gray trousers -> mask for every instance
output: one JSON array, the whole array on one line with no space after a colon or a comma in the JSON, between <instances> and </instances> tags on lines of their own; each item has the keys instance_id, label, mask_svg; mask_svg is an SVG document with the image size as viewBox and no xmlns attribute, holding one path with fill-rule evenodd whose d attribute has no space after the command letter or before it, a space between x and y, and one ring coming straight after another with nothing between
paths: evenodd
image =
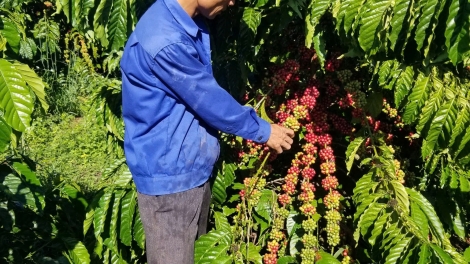
<instances>
[{"instance_id":1,"label":"gray trousers","mask_svg":"<svg viewBox=\"0 0 470 264\"><path fill-rule=\"evenodd\" d=\"M196 238L207 232L208 215L211 197L210 183L206 182L205 184L190 190L178 193L158 196L151 196L138 193L138 200L139 210L143 225L146 237L146 252L148 264L194 264L194 243Z\"/></svg>"}]
</instances>

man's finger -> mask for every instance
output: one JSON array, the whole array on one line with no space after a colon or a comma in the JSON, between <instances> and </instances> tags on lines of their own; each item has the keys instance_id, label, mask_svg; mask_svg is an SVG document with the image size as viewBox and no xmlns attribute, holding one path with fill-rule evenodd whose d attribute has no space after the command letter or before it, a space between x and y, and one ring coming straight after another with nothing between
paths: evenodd
<instances>
[{"instance_id":1,"label":"man's finger","mask_svg":"<svg viewBox=\"0 0 470 264\"><path fill-rule=\"evenodd\" d=\"M295 134L293 130L288 128L284 128L285 133L291 138L293 138Z\"/></svg>"},{"instance_id":2,"label":"man's finger","mask_svg":"<svg viewBox=\"0 0 470 264\"><path fill-rule=\"evenodd\" d=\"M281 143L281 145L284 150L288 150L291 149L291 144L290 144L285 141Z\"/></svg>"},{"instance_id":3,"label":"man's finger","mask_svg":"<svg viewBox=\"0 0 470 264\"><path fill-rule=\"evenodd\" d=\"M291 145L293 143L293 139L289 137L286 137L285 140L287 143Z\"/></svg>"}]
</instances>

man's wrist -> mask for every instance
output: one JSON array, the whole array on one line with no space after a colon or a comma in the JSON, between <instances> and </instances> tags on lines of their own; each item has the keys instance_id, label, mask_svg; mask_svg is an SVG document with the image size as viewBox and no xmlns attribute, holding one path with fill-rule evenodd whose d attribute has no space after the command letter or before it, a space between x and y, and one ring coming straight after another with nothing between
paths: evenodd
<instances>
[{"instance_id":1,"label":"man's wrist","mask_svg":"<svg viewBox=\"0 0 470 264\"><path fill-rule=\"evenodd\" d=\"M254 141L258 143L263 143L267 142L271 134L271 124L261 118L259 118L259 129L255 138Z\"/></svg>"}]
</instances>

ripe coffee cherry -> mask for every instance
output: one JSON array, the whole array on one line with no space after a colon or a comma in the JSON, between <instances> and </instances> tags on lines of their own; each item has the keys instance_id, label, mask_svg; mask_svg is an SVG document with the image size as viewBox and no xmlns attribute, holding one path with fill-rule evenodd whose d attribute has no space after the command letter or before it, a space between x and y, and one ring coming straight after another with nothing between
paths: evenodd
<instances>
[{"instance_id":1,"label":"ripe coffee cherry","mask_svg":"<svg viewBox=\"0 0 470 264\"><path fill-rule=\"evenodd\" d=\"M292 202L292 198L287 194L283 194L278 197L278 199L279 203L283 206L285 206L291 203Z\"/></svg>"},{"instance_id":2,"label":"ripe coffee cherry","mask_svg":"<svg viewBox=\"0 0 470 264\"><path fill-rule=\"evenodd\" d=\"M334 176L328 176L322 180L322 186L325 190L336 189L338 185L338 181L336 177Z\"/></svg>"},{"instance_id":3,"label":"ripe coffee cherry","mask_svg":"<svg viewBox=\"0 0 470 264\"><path fill-rule=\"evenodd\" d=\"M334 155L333 150L330 146L326 146L326 147L320 150L319 153L320 159L323 161L333 161L335 160L335 156Z\"/></svg>"},{"instance_id":4,"label":"ripe coffee cherry","mask_svg":"<svg viewBox=\"0 0 470 264\"><path fill-rule=\"evenodd\" d=\"M302 177L305 179L312 180L316 173L314 169L309 167L302 170Z\"/></svg>"},{"instance_id":5,"label":"ripe coffee cherry","mask_svg":"<svg viewBox=\"0 0 470 264\"><path fill-rule=\"evenodd\" d=\"M263 263L266 264L277 264L277 255L272 253L268 253L270 254L265 254L263 257Z\"/></svg>"},{"instance_id":6,"label":"ripe coffee cherry","mask_svg":"<svg viewBox=\"0 0 470 264\"><path fill-rule=\"evenodd\" d=\"M316 210L314 206L310 204L304 204L299 208L302 213L307 216L313 216L316 212Z\"/></svg>"},{"instance_id":7,"label":"ripe coffee cherry","mask_svg":"<svg viewBox=\"0 0 470 264\"><path fill-rule=\"evenodd\" d=\"M269 241L267 246L267 250L272 253L275 254L278 252L279 248L279 244L278 242L273 240L274 241Z\"/></svg>"}]
</instances>

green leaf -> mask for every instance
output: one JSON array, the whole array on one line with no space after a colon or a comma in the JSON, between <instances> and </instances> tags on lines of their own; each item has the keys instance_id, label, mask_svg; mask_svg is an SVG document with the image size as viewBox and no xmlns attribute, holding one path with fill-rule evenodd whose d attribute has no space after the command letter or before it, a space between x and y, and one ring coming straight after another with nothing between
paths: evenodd
<instances>
[{"instance_id":1,"label":"green leaf","mask_svg":"<svg viewBox=\"0 0 470 264\"><path fill-rule=\"evenodd\" d=\"M350 31L353 35L355 31L351 31L353 28L353 23L360 19L359 18L362 9L365 5L366 0L347 0L342 4L346 7L344 7L344 11L343 28L347 36L348 35ZM342 15L340 12L340 16Z\"/></svg>"},{"instance_id":2,"label":"green leaf","mask_svg":"<svg viewBox=\"0 0 470 264\"><path fill-rule=\"evenodd\" d=\"M299 6L301 9L302 5L298 3L300 2L301 4L301 1L292 0L288 0L288 4L292 9L297 14L300 19L304 18L303 17L301 11L300 13Z\"/></svg>"},{"instance_id":3,"label":"green leaf","mask_svg":"<svg viewBox=\"0 0 470 264\"><path fill-rule=\"evenodd\" d=\"M369 196L371 190L375 188L375 187L378 183L375 179L375 173L372 169L371 171L360 178L356 183L356 185L353 191L353 199L355 203L360 203L364 200L360 197L365 197Z\"/></svg>"},{"instance_id":4,"label":"green leaf","mask_svg":"<svg viewBox=\"0 0 470 264\"><path fill-rule=\"evenodd\" d=\"M277 264L296 264L297 262L295 257L289 256L283 256L278 259Z\"/></svg>"},{"instance_id":5,"label":"green leaf","mask_svg":"<svg viewBox=\"0 0 470 264\"><path fill-rule=\"evenodd\" d=\"M101 1L100 1L98 6L94 14L93 25L96 39L98 39L104 47L108 47L109 42L108 41L106 34L105 29L108 23L109 16L111 12L111 9L113 2L112 0L103 0Z\"/></svg>"},{"instance_id":6,"label":"green leaf","mask_svg":"<svg viewBox=\"0 0 470 264\"><path fill-rule=\"evenodd\" d=\"M263 233L269 226L272 221L272 214L273 214L272 210L274 203L276 200L276 195L274 191L266 189L262 191L259 201L255 207L254 209L255 209L256 214L253 215L255 218L257 222L261 226L260 233Z\"/></svg>"},{"instance_id":7,"label":"green leaf","mask_svg":"<svg viewBox=\"0 0 470 264\"><path fill-rule=\"evenodd\" d=\"M318 250L319 259L314 263L319 264L338 264L342 263L330 254L326 252L320 250L319 252Z\"/></svg>"},{"instance_id":8,"label":"green leaf","mask_svg":"<svg viewBox=\"0 0 470 264\"><path fill-rule=\"evenodd\" d=\"M254 6L258 7L261 7L268 3L268 0L257 0L256 5Z\"/></svg>"},{"instance_id":9,"label":"green leaf","mask_svg":"<svg viewBox=\"0 0 470 264\"><path fill-rule=\"evenodd\" d=\"M436 245L432 244L430 244L430 246L433 251L436 255L442 262L442 263L449 264L453 264L454 262L449 254L444 251L443 249Z\"/></svg>"},{"instance_id":10,"label":"green leaf","mask_svg":"<svg viewBox=\"0 0 470 264\"><path fill-rule=\"evenodd\" d=\"M426 145L423 144L422 153L422 157L427 157L430 153L434 149L436 144L439 137L440 136L447 139L444 135L451 135L452 131L458 112L456 105L456 101L455 98L444 103L440 108L433 119L430 129L426 138Z\"/></svg>"},{"instance_id":11,"label":"green leaf","mask_svg":"<svg viewBox=\"0 0 470 264\"><path fill-rule=\"evenodd\" d=\"M382 237L381 246L380 245L381 250L386 251L388 250L384 249L391 246L395 243L389 243L391 242L395 239L399 239L403 237L404 236L401 232L402 226L401 224L400 226L398 221L389 225L385 231Z\"/></svg>"},{"instance_id":12,"label":"green leaf","mask_svg":"<svg viewBox=\"0 0 470 264\"><path fill-rule=\"evenodd\" d=\"M404 238L398 241L391 242L395 244L390 250L386 258L385 263L386 264L393 264L398 263L398 260L402 254L402 253L406 252L406 249L410 242L412 238L413 237L404 237Z\"/></svg>"},{"instance_id":13,"label":"green leaf","mask_svg":"<svg viewBox=\"0 0 470 264\"><path fill-rule=\"evenodd\" d=\"M10 19L2 17L2 28L0 29L0 33L5 37L8 44L14 53L18 54L20 48L21 36L20 30L17 28L16 24L11 21Z\"/></svg>"},{"instance_id":14,"label":"green leaf","mask_svg":"<svg viewBox=\"0 0 470 264\"><path fill-rule=\"evenodd\" d=\"M326 55L326 51L325 46L326 44L323 37L323 32L319 30L316 30L314 36L313 35L313 40L314 48L318 57L320 65L323 70L324 66Z\"/></svg>"},{"instance_id":15,"label":"green leaf","mask_svg":"<svg viewBox=\"0 0 470 264\"><path fill-rule=\"evenodd\" d=\"M261 22L261 13L257 10L253 8L247 7L249 8L245 8L243 12L242 20L246 25L253 33L255 36L256 34L257 30Z\"/></svg>"},{"instance_id":16,"label":"green leaf","mask_svg":"<svg viewBox=\"0 0 470 264\"><path fill-rule=\"evenodd\" d=\"M22 206L27 205L32 209L36 211L41 207L41 200L32 193L30 188L24 184L20 178L13 174L8 174L4 179L3 184L8 190L10 193L11 199L16 202Z\"/></svg>"},{"instance_id":17,"label":"green leaf","mask_svg":"<svg viewBox=\"0 0 470 264\"><path fill-rule=\"evenodd\" d=\"M63 185L60 189L62 193L66 194L66 197L74 203L73 207L81 213L85 211L88 206L88 203L84 195L80 190L80 188L77 183L71 182L73 183Z\"/></svg>"},{"instance_id":18,"label":"green leaf","mask_svg":"<svg viewBox=\"0 0 470 264\"><path fill-rule=\"evenodd\" d=\"M119 217L122 212L120 206L122 197L124 196L125 192L125 190L121 189L114 191L114 200L111 209L111 216L109 228L109 235L110 243L106 246L116 252L117 252L118 246L117 237L118 239L118 221Z\"/></svg>"},{"instance_id":19,"label":"green leaf","mask_svg":"<svg viewBox=\"0 0 470 264\"><path fill-rule=\"evenodd\" d=\"M462 55L470 50L470 38L469 34L470 18L470 5L467 1L453 0L449 8L449 14L446 25L445 36L446 40L445 43L448 50L449 57L453 63L455 65L462 60Z\"/></svg>"},{"instance_id":20,"label":"green leaf","mask_svg":"<svg viewBox=\"0 0 470 264\"><path fill-rule=\"evenodd\" d=\"M98 205L101 198L104 193L103 190L100 190L93 198L92 202L88 205L87 211L85 217L85 219L83 224L83 228L84 234L83 232L84 237L86 235L94 220L95 209Z\"/></svg>"},{"instance_id":21,"label":"green leaf","mask_svg":"<svg viewBox=\"0 0 470 264\"><path fill-rule=\"evenodd\" d=\"M233 258L225 253L227 252L223 250L220 250L220 254L221 253L212 263L221 264L232 264L233 262ZM222 247L222 245L219 246Z\"/></svg>"},{"instance_id":22,"label":"green leaf","mask_svg":"<svg viewBox=\"0 0 470 264\"><path fill-rule=\"evenodd\" d=\"M366 6L366 10L361 13L361 25L359 29L359 35L358 40L361 47L367 54L371 55L375 53L378 48L376 41L378 41L378 35L382 28L382 19L386 14L385 12L391 3L391 1L387 0L378 0L374 1L367 1Z\"/></svg>"},{"instance_id":23,"label":"green leaf","mask_svg":"<svg viewBox=\"0 0 470 264\"><path fill-rule=\"evenodd\" d=\"M215 179L214 183L212 187L212 200L220 205L224 203L227 199L227 195L226 188L231 185L232 185L235 178L235 174L236 166L232 163L228 163L222 162L222 169L217 170L217 175Z\"/></svg>"},{"instance_id":24,"label":"green leaf","mask_svg":"<svg viewBox=\"0 0 470 264\"><path fill-rule=\"evenodd\" d=\"M43 187L42 186L39 180L36 175L26 164L18 162L14 162L13 164L13 168L20 174L23 175L28 183L39 187Z\"/></svg>"},{"instance_id":25,"label":"green leaf","mask_svg":"<svg viewBox=\"0 0 470 264\"><path fill-rule=\"evenodd\" d=\"M225 236L230 235L220 230L212 230L206 234L201 236L195 243L195 260L194 258L195 263L211 263L211 260L216 258L218 256L222 255L226 253L230 245L221 242L226 241ZM218 247L215 245L219 245Z\"/></svg>"},{"instance_id":26,"label":"green leaf","mask_svg":"<svg viewBox=\"0 0 470 264\"><path fill-rule=\"evenodd\" d=\"M464 252L464 257L466 261L470 262L470 245L469 248L468 246Z\"/></svg>"},{"instance_id":27,"label":"green leaf","mask_svg":"<svg viewBox=\"0 0 470 264\"><path fill-rule=\"evenodd\" d=\"M415 264L416 258L418 256L419 250L418 252L419 248L420 245L415 243L410 242L410 246L407 249L406 254L404 253L402 257L401 257L399 261L404 264Z\"/></svg>"},{"instance_id":28,"label":"green leaf","mask_svg":"<svg viewBox=\"0 0 470 264\"><path fill-rule=\"evenodd\" d=\"M467 143L470 142L470 125L466 130L464 135L458 147L456 153L455 151L455 156L458 156L461 151L466 148Z\"/></svg>"},{"instance_id":29,"label":"green leaf","mask_svg":"<svg viewBox=\"0 0 470 264\"><path fill-rule=\"evenodd\" d=\"M74 6L72 0L58 0L57 2L56 0L57 9L56 13L59 14L62 10L65 15L67 19L67 22L74 24L74 19L73 10Z\"/></svg>"},{"instance_id":30,"label":"green leaf","mask_svg":"<svg viewBox=\"0 0 470 264\"><path fill-rule=\"evenodd\" d=\"M388 213L386 209L384 209L381 214L374 223L374 226L370 236L368 240L369 244L373 246L375 245L376 240L379 235L383 234L384 230L385 227L386 229L386 224L389 217L390 217L390 213Z\"/></svg>"},{"instance_id":31,"label":"green leaf","mask_svg":"<svg viewBox=\"0 0 470 264\"><path fill-rule=\"evenodd\" d=\"M137 191L134 189L130 189L125 195L121 202L121 208L120 213L121 219L119 236L121 241L124 245L131 246L132 240L132 233L133 221L136 209L137 199Z\"/></svg>"},{"instance_id":32,"label":"green leaf","mask_svg":"<svg viewBox=\"0 0 470 264\"><path fill-rule=\"evenodd\" d=\"M98 206L95 210L94 214L94 218L93 222L95 238L97 239L97 244L96 246L98 250L97 254L99 255L101 254L100 249L102 245L103 240L102 239L101 234L105 229L106 218L111 200L113 196L114 189L112 188L107 188L104 193L101 197L99 201Z\"/></svg>"},{"instance_id":33,"label":"green leaf","mask_svg":"<svg viewBox=\"0 0 470 264\"><path fill-rule=\"evenodd\" d=\"M47 111L49 107L49 106L46 101L45 86L43 80L42 82L42 78L37 75L28 65L17 62L16 61L13 65L21 75L23 79L35 94L44 110Z\"/></svg>"},{"instance_id":34,"label":"green leaf","mask_svg":"<svg viewBox=\"0 0 470 264\"><path fill-rule=\"evenodd\" d=\"M123 188L127 187L128 184L131 183L132 179L132 175L128 167L126 167L126 168L114 181L113 185L117 188Z\"/></svg>"},{"instance_id":35,"label":"green leaf","mask_svg":"<svg viewBox=\"0 0 470 264\"><path fill-rule=\"evenodd\" d=\"M423 196L418 192L412 189L406 188L407 191L411 200L416 203L426 216L429 222L432 231L435 237L439 240L441 244L450 243L447 238L442 224L433 207L431 203Z\"/></svg>"},{"instance_id":36,"label":"green leaf","mask_svg":"<svg viewBox=\"0 0 470 264\"><path fill-rule=\"evenodd\" d=\"M358 199L360 202L355 201L356 207L357 208L355 213L354 216L354 221L359 221L361 216L369 206L375 203L379 198L383 197L383 194L379 193L374 193L369 195L367 194L366 194Z\"/></svg>"},{"instance_id":37,"label":"green leaf","mask_svg":"<svg viewBox=\"0 0 470 264\"><path fill-rule=\"evenodd\" d=\"M428 92L430 87L430 77L426 76L422 73L420 73L413 88L409 97L408 98L408 103L405 108L405 111L403 117L403 121L407 124L414 122L422 107L424 103L427 99Z\"/></svg>"},{"instance_id":38,"label":"green leaf","mask_svg":"<svg viewBox=\"0 0 470 264\"><path fill-rule=\"evenodd\" d=\"M449 186L451 189L457 189L459 184L459 175L453 170L452 170L449 172L451 177L450 181Z\"/></svg>"},{"instance_id":39,"label":"green leaf","mask_svg":"<svg viewBox=\"0 0 470 264\"><path fill-rule=\"evenodd\" d=\"M232 163L228 163L224 162L224 175L225 185L226 187L230 186L234 183L235 175L235 170L237 169L236 165Z\"/></svg>"},{"instance_id":40,"label":"green leaf","mask_svg":"<svg viewBox=\"0 0 470 264\"><path fill-rule=\"evenodd\" d=\"M408 214L410 210L410 202L405 188L402 184L397 181L392 181L391 183L393 187L395 196L399 204L404 211L404 212Z\"/></svg>"},{"instance_id":41,"label":"green leaf","mask_svg":"<svg viewBox=\"0 0 470 264\"><path fill-rule=\"evenodd\" d=\"M416 203L412 202L410 205L411 209L411 217L412 219L416 224L423 237L427 237L429 234L429 226L427 218L423 211L420 208Z\"/></svg>"},{"instance_id":42,"label":"green leaf","mask_svg":"<svg viewBox=\"0 0 470 264\"><path fill-rule=\"evenodd\" d=\"M369 230L369 229L376 220L379 215L380 212L385 208L386 204L374 203L367 208L361 216L358 222L357 227L354 233L354 237L356 241L359 241L359 232L364 237L368 236Z\"/></svg>"},{"instance_id":43,"label":"green leaf","mask_svg":"<svg viewBox=\"0 0 470 264\"><path fill-rule=\"evenodd\" d=\"M220 170L217 170L217 175L214 181L212 188L212 199L215 203L220 205L224 203L226 201L227 197L226 188L225 175L224 175L222 170L218 169Z\"/></svg>"},{"instance_id":44,"label":"green leaf","mask_svg":"<svg viewBox=\"0 0 470 264\"><path fill-rule=\"evenodd\" d=\"M301 227L301 226L298 222L297 224L299 214L295 211L291 211L288 216L286 220L286 228L288 237L291 237L297 230L297 229Z\"/></svg>"},{"instance_id":45,"label":"green leaf","mask_svg":"<svg viewBox=\"0 0 470 264\"><path fill-rule=\"evenodd\" d=\"M109 23L108 27L109 31L109 41L111 45L111 50L118 50L123 49L125 41L127 40L127 26L128 0L113 0L113 5L111 11Z\"/></svg>"},{"instance_id":46,"label":"green leaf","mask_svg":"<svg viewBox=\"0 0 470 264\"><path fill-rule=\"evenodd\" d=\"M289 239L289 251L290 255L295 255L299 253L298 246L298 242L301 241L301 237L296 233L298 232L292 232ZM297 228L294 229L297 230Z\"/></svg>"},{"instance_id":47,"label":"green leaf","mask_svg":"<svg viewBox=\"0 0 470 264\"><path fill-rule=\"evenodd\" d=\"M225 244L220 244L215 247L210 249L206 259L201 260L201 262L195 262L198 263L215 263L213 264L220 263L232 263L231 258L227 252L229 250L230 246ZM206 262L210 260L213 260L210 262Z\"/></svg>"},{"instance_id":48,"label":"green leaf","mask_svg":"<svg viewBox=\"0 0 470 264\"><path fill-rule=\"evenodd\" d=\"M276 200L276 196L275 192L271 190L266 189L261 192L261 195L257 204L254 211L265 219L270 223L271 223L272 219L272 211L273 205Z\"/></svg>"},{"instance_id":49,"label":"green leaf","mask_svg":"<svg viewBox=\"0 0 470 264\"><path fill-rule=\"evenodd\" d=\"M266 100L263 100L263 101L259 109L260 115L260 117L269 123L274 123L269 117L266 112L266 108L265 110L266 104Z\"/></svg>"},{"instance_id":50,"label":"green leaf","mask_svg":"<svg viewBox=\"0 0 470 264\"><path fill-rule=\"evenodd\" d=\"M75 0L74 3L74 9L75 21L79 22L77 21L85 20L84 23L87 23L87 17L89 13L90 9L94 7L94 0L78 0L80 1Z\"/></svg>"},{"instance_id":51,"label":"green leaf","mask_svg":"<svg viewBox=\"0 0 470 264\"><path fill-rule=\"evenodd\" d=\"M367 100L367 104L366 109L374 119L376 117L382 112L383 99L383 96L381 92L374 92L368 96Z\"/></svg>"},{"instance_id":52,"label":"green leaf","mask_svg":"<svg viewBox=\"0 0 470 264\"><path fill-rule=\"evenodd\" d=\"M231 231L231 227L228 221L226 216L223 213L216 211L215 210L214 215L216 230L218 230L226 233L230 233Z\"/></svg>"},{"instance_id":53,"label":"green leaf","mask_svg":"<svg viewBox=\"0 0 470 264\"><path fill-rule=\"evenodd\" d=\"M23 79L20 73L11 63L4 59L0 59L0 107L5 111L4 116L6 122L15 130L23 132L25 128L30 126L31 115L34 106L32 97L30 93L30 90Z\"/></svg>"},{"instance_id":54,"label":"green leaf","mask_svg":"<svg viewBox=\"0 0 470 264\"><path fill-rule=\"evenodd\" d=\"M328 8L330 4L330 0L316 0L311 2L309 6L310 16L310 23L315 29L315 27L319 22L321 18L324 14Z\"/></svg>"},{"instance_id":55,"label":"green leaf","mask_svg":"<svg viewBox=\"0 0 470 264\"><path fill-rule=\"evenodd\" d=\"M380 86L384 86L388 84L390 77L394 74L393 69L398 63L397 64L395 60L387 60L380 65L378 72L378 81ZM382 106L383 105L379 106L382 107Z\"/></svg>"},{"instance_id":56,"label":"green leaf","mask_svg":"<svg viewBox=\"0 0 470 264\"><path fill-rule=\"evenodd\" d=\"M420 247L419 258L419 262L416 264L426 264L430 263L430 261L431 253L430 248L428 244L424 244Z\"/></svg>"},{"instance_id":57,"label":"green leaf","mask_svg":"<svg viewBox=\"0 0 470 264\"><path fill-rule=\"evenodd\" d=\"M348 146L346 152L346 159L347 159L346 163L346 167L348 171L348 175L349 174L356 156L356 153L363 143L365 139L362 137L356 137Z\"/></svg>"},{"instance_id":58,"label":"green leaf","mask_svg":"<svg viewBox=\"0 0 470 264\"><path fill-rule=\"evenodd\" d=\"M453 146L455 142L456 144L456 139L463 134L466 128L469 127L470 117L470 107L469 105L465 105L459 112L457 117L455 121L454 130L453 128L451 136L448 146Z\"/></svg>"},{"instance_id":59,"label":"green leaf","mask_svg":"<svg viewBox=\"0 0 470 264\"><path fill-rule=\"evenodd\" d=\"M460 191L463 192L470 192L470 183L466 175L462 173L460 175Z\"/></svg>"},{"instance_id":60,"label":"green leaf","mask_svg":"<svg viewBox=\"0 0 470 264\"><path fill-rule=\"evenodd\" d=\"M136 210L135 219L134 218L133 236L134 240L141 249L144 250L145 248L145 235L142 221L141 220L140 214L139 210Z\"/></svg>"},{"instance_id":61,"label":"green leaf","mask_svg":"<svg viewBox=\"0 0 470 264\"><path fill-rule=\"evenodd\" d=\"M18 52L21 57L27 59L32 59L33 57L34 56L32 47L30 46L31 42L26 41L22 39L20 41L20 47L19 52ZM34 41L33 42L34 44Z\"/></svg>"},{"instance_id":62,"label":"green leaf","mask_svg":"<svg viewBox=\"0 0 470 264\"><path fill-rule=\"evenodd\" d=\"M399 36L402 30L404 25L406 25L405 20L407 20L409 7L414 2L407 0L397 0L395 3L393 10L393 15L390 23L392 28L391 32L388 37L390 41L391 45L391 49L394 50L396 45L398 41Z\"/></svg>"},{"instance_id":63,"label":"green leaf","mask_svg":"<svg viewBox=\"0 0 470 264\"><path fill-rule=\"evenodd\" d=\"M445 98L444 97L444 93L445 89L442 83L442 81L436 78L433 78L433 83L436 90L430 95L430 99L426 101L421 113L418 124L415 130L422 135L425 136L427 135L428 129L424 130L425 127L428 127L435 114L441 106L442 102Z\"/></svg>"},{"instance_id":64,"label":"green leaf","mask_svg":"<svg viewBox=\"0 0 470 264\"><path fill-rule=\"evenodd\" d=\"M86 248L82 242L77 240L77 239L69 237L61 237L61 239L64 243L68 251L68 255L74 264L89 264L90 262L90 256L87 249Z\"/></svg>"},{"instance_id":65,"label":"green leaf","mask_svg":"<svg viewBox=\"0 0 470 264\"><path fill-rule=\"evenodd\" d=\"M435 16L437 15L436 12L437 11L440 4L440 0L430 0L425 2L421 11L419 21L416 27L415 39L417 44L417 50L420 51L423 46L425 41L427 38L427 33L426 33L430 25L432 19L436 19Z\"/></svg>"},{"instance_id":66,"label":"green leaf","mask_svg":"<svg viewBox=\"0 0 470 264\"><path fill-rule=\"evenodd\" d=\"M112 164L106 167L102 175L105 179L115 176L115 175L124 164L125 164L126 160L125 158L120 158L122 159L117 159L112 162Z\"/></svg>"},{"instance_id":67,"label":"green leaf","mask_svg":"<svg viewBox=\"0 0 470 264\"><path fill-rule=\"evenodd\" d=\"M256 246L252 243L250 242L248 245L248 249L244 244L241 248L242 254L246 257L244 258L248 261L247 263L263 264L262 263L262 258L259 252L260 252L260 246ZM245 251L249 250L248 251L248 252Z\"/></svg>"},{"instance_id":68,"label":"green leaf","mask_svg":"<svg viewBox=\"0 0 470 264\"><path fill-rule=\"evenodd\" d=\"M458 207L457 210L455 214L453 214L452 225L454 232L463 240L465 240L466 236L465 224L466 220L461 218L464 216Z\"/></svg>"},{"instance_id":69,"label":"green leaf","mask_svg":"<svg viewBox=\"0 0 470 264\"><path fill-rule=\"evenodd\" d=\"M1 116L0 119L0 153L1 153L7 148L9 143L10 143L11 138L10 136L12 131L11 128Z\"/></svg>"},{"instance_id":70,"label":"green leaf","mask_svg":"<svg viewBox=\"0 0 470 264\"><path fill-rule=\"evenodd\" d=\"M394 99L395 97L395 106L400 107L402 102L407 96L412 87L413 82L414 78L414 72L413 67L409 66L407 66L401 73L396 83L395 88Z\"/></svg>"}]
</instances>

